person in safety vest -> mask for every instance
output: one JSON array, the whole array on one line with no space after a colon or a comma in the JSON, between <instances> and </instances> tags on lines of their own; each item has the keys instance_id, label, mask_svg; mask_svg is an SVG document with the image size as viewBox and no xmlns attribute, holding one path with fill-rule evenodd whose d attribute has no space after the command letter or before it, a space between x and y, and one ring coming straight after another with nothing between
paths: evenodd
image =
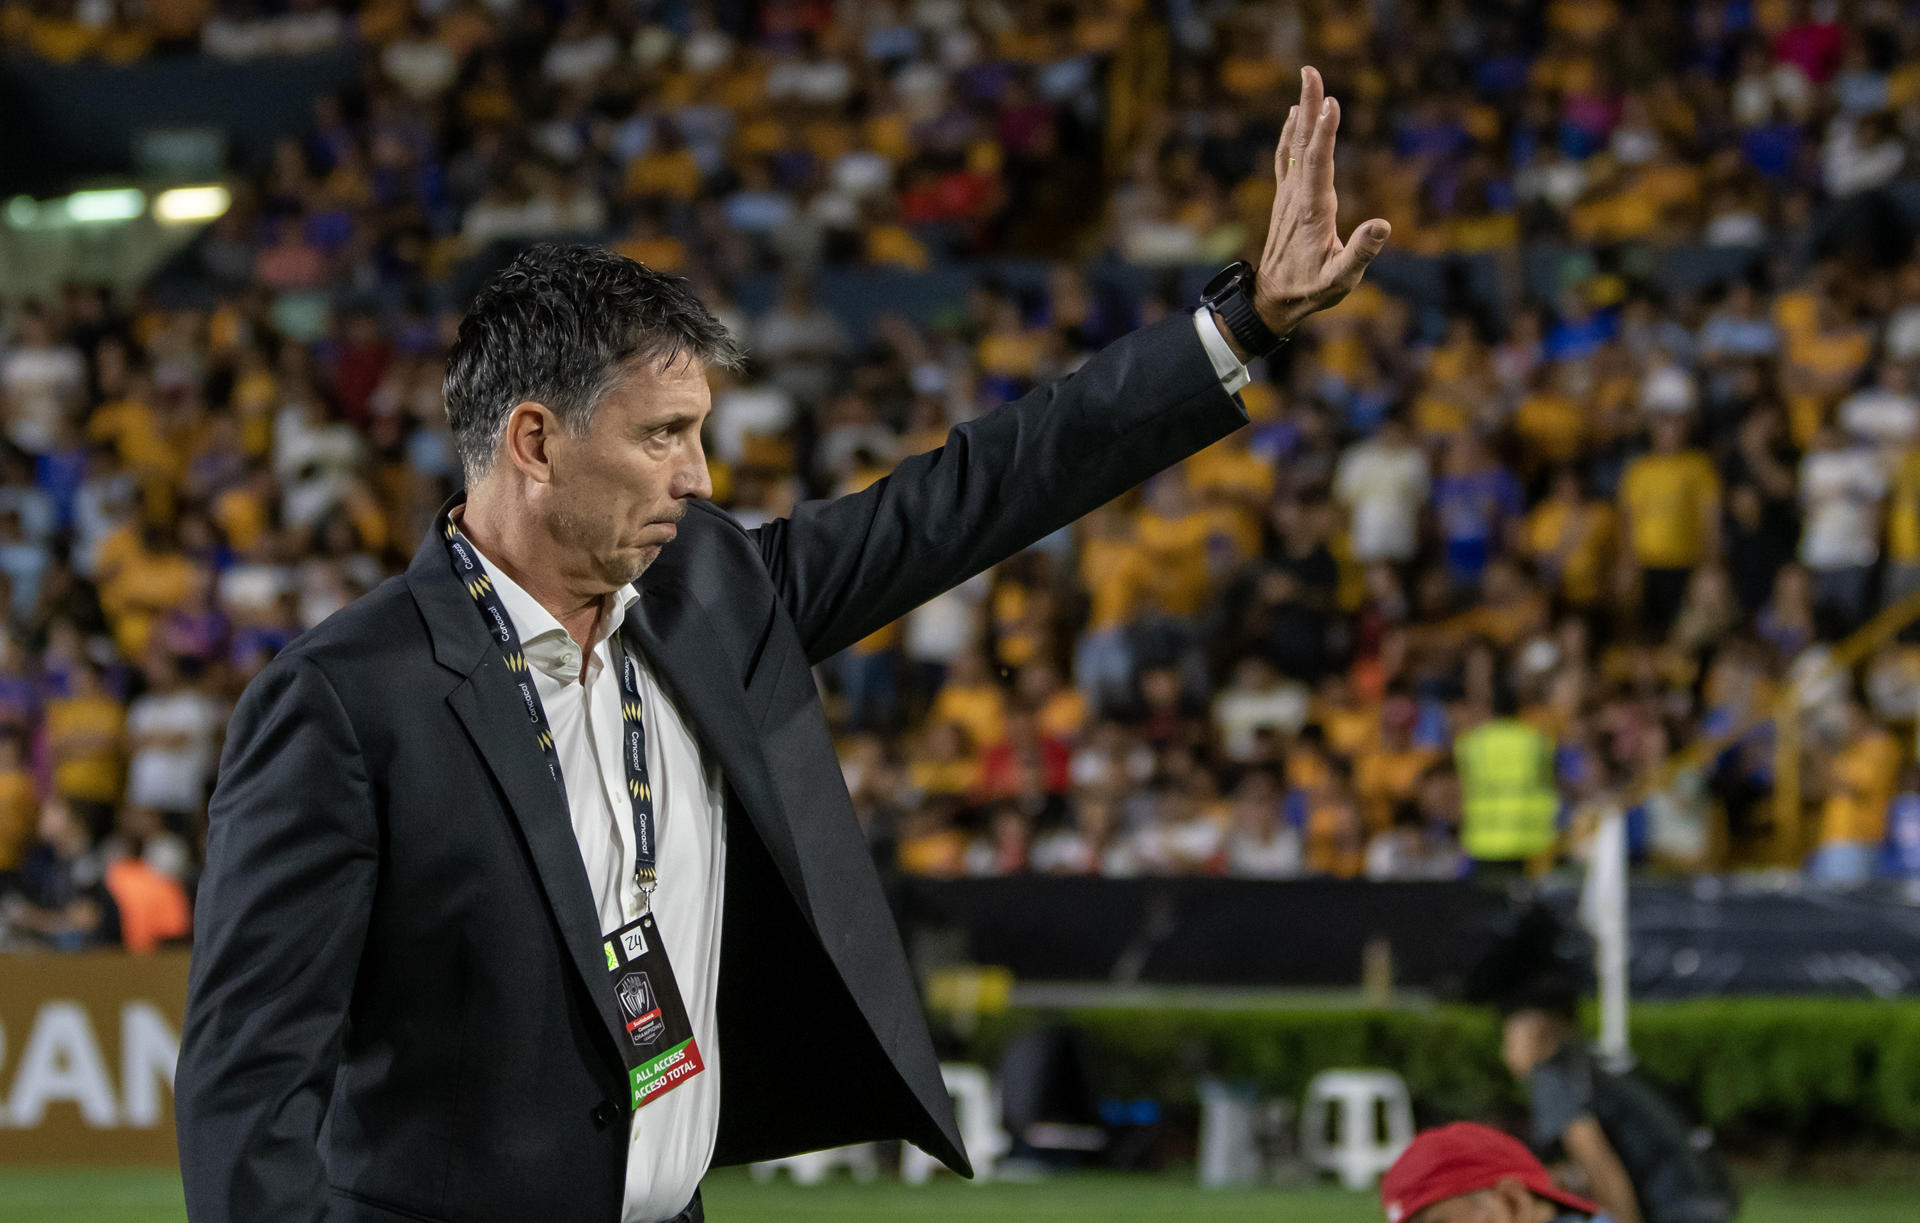
<instances>
[{"instance_id":1,"label":"person in safety vest","mask_svg":"<svg viewBox=\"0 0 1920 1223\"><path fill-rule=\"evenodd\" d=\"M1515 862L1535 858L1554 847L1559 797L1555 782L1553 739L1515 715L1511 694L1496 693L1494 715L1454 741L1462 798L1462 848L1476 862Z\"/></svg>"}]
</instances>

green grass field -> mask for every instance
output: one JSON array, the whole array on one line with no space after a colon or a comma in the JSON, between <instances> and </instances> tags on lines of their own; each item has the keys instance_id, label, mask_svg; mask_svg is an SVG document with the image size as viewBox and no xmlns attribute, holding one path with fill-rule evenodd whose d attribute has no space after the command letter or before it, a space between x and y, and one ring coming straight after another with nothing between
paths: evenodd
<instances>
[{"instance_id":1,"label":"green grass field","mask_svg":"<svg viewBox=\"0 0 1920 1223\"><path fill-rule=\"evenodd\" d=\"M918 1190L887 1181L861 1187L841 1180L804 1190L782 1180L770 1185L757 1185L731 1169L710 1177L705 1191L710 1217L717 1223L878 1223L883 1220L910 1220L914 1223L1119 1223L1131 1220L1170 1220L1185 1223L1377 1223L1382 1217L1371 1196L1324 1189L1201 1192L1179 1178L1088 1174L1035 1184L968 1185L948 1178ZM0 1219L12 1223L178 1223L185 1218L177 1182L168 1173L74 1170L28 1172L0 1170ZM1754 1187L1741 1223L1904 1223L1915 1218L1917 1190L1911 1185L1850 1186L1774 1184Z\"/></svg>"}]
</instances>

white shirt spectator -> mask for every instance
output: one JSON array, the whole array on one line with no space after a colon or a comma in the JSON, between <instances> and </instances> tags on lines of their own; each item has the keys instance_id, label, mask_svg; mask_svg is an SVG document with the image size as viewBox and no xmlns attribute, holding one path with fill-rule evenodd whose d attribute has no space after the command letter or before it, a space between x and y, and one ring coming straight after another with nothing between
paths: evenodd
<instances>
[{"instance_id":1,"label":"white shirt spectator","mask_svg":"<svg viewBox=\"0 0 1920 1223\"><path fill-rule=\"evenodd\" d=\"M555 41L549 48L542 64L542 71L548 79L558 84L572 86L589 83L615 64L619 57L619 46L612 34L605 30L580 31L578 37L564 37Z\"/></svg>"},{"instance_id":2,"label":"white shirt spectator","mask_svg":"<svg viewBox=\"0 0 1920 1223\"><path fill-rule=\"evenodd\" d=\"M777 63L768 73L765 89L769 99L792 100L813 105L834 105L845 100L852 88L851 67L839 58L809 61L793 60Z\"/></svg>"},{"instance_id":3,"label":"white shirt spectator","mask_svg":"<svg viewBox=\"0 0 1920 1223\"><path fill-rule=\"evenodd\" d=\"M1884 338L1887 356L1897 361L1910 361L1920 357L1920 303L1910 302L1897 309L1887 323Z\"/></svg>"},{"instance_id":4,"label":"white shirt spectator","mask_svg":"<svg viewBox=\"0 0 1920 1223\"><path fill-rule=\"evenodd\" d=\"M1877 446L1897 448L1911 444L1920 434L1920 396L1893 387L1875 386L1857 391L1842 402L1838 414L1839 424L1850 436Z\"/></svg>"},{"instance_id":5,"label":"white shirt spectator","mask_svg":"<svg viewBox=\"0 0 1920 1223\"><path fill-rule=\"evenodd\" d=\"M1225 753L1232 760L1243 762L1254 759L1258 751L1257 731L1271 729L1283 735L1297 734L1308 718L1311 706L1311 690L1299 681L1280 677L1269 670L1266 676L1269 682L1256 686L1237 683L1223 690L1214 701L1213 720Z\"/></svg>"},{"instance_id":6,"label":"white shirt spectator","mask_svg":"<svg viewBox=\"0 0 1920 1223\"><path fill-rule=\"evenodd\" d=\"M835 189L857 199L879 194L887 190L892 181L893 167L882 155L869 149L860 149L845 154L834 163L831 172L831 180Z\"/></svg>"},{"instance_id":7,"label":"white shirt spectator","mask_svg":"<svg viewBox=\"0 0 1920 1223\"><path fill-rule=\"evenodd\" d=\"M1835 569L1872 565L1877 558L1881 503L1888 485L1883 462L1870 450L1857 447L1814 451L1802 460L1800 478L1805 517L1799 557L1810 569Z\"/></svg>"},{"instance_id":8,"label":"white shirt spectator","mask_svg":"<svg viewBox=\"0 0 1920 1223\"><path fill-rule=\"evenodd\" d=\"M1649 412L1686 413L1693 409L1697 400L1697 389L1691 375L1679 365L1663 360L1650 368L1643 377L1639 389L1639 399L1642 410Z\"/></svg>"},{"instance_id":9,"label":"white shirt spectator","mask_svg":"<svg viewBox=\"0 0 1920 1223\"><path fill-rule=\"evenodd\" d=\"M349 424L327 422L317 411L310 414L307 404L293 403L283 408L274 421L273 469L283 488L282 517L286 526L308 528L335 505L351 484L361 458L361 439Z\"/></svg>"},{"instance_id":10,"label":"white shirt spectator","mask_svg":"<svg viewBox=\"0 0 1920 1223\"><path fill-rule=\"evenodd\" d=\"M1036 873L1053 874L1098 875L1116 878L1134 877L1142 873L1142 865L1131 839L1123 836L1104 848L1097 846L1077 830L1068 829L1053 832L1038 838L1029 854L1029 868Z\"/></svg>"},{"instance_id":11,"label":"white shirt spectator","mask_svg":"<svg viewBox=\"0 0 1920 1223\"><path fill-rule=\"evenodd\" d=\"M1237 828L1227 839L1225 848L1227 873L1235 877L1273 879L1299 877L1304 871L1303 850L1298 830L1277 819L1263 833Z\"/></svg>"},{"instance_id":12,"label":"white shirt spectator","mask_svg":"<svg viewBox=\"0 0 1920 1223\"><path fill-rule=\"evenodd\" d=\"M714 454L730 464L739 464L745 459L746 438L750 435L777 436L790 427L795 419L795 404L792 396L781 388L768 383L729 386L714 397L708 425Z\"/></svg>"},{"instance_id":13,"label":"white shirt spectator","mask_svg":"<svg viewBox=\"0 0 1920 1223\"><path fill-rule=\"evenodd\" d=\"M1334 497L1349 508L1352 516L1352 548L1355 559L1363 564L1376 561L1404 562L1413 559L1418 550L1420 513L1429 493L1430 475L1426 455L1414 444L1378 438L1351 447L1341 458L1335 477Z\"/></svg>"},{"instance_id":14,"label":"white shirt spectator","mask_svg":"<svg viewBox=\"0 0 1920 1223\"><path fill-rule=\"evenodd\" d=\"M294 572L288 567L263 561L240 562L227 568L218 579L217 595L220 608L238 625L263 624L273 616L284 593L294 588Z\"/></svg>"},{"instance_id":15,"label":"white shirt spectator","mask_svg":"<svg viewBox=\"0 0 1920 1223\"><path fill-rule=\"evenodd\" d=\"M226 716L219 702L191 688L181 687L169 692L152 692L135 699L128 709L127 730L129 741L135 745L129 763L126 800L131 804L168 812L189 813L198 810L215 763L215 745Z\"/></svg>"},{"instance_id":16,"label":"white shirt spectator","mask_svg":"<svg viewBox=\"0 0 1920 1223\"><path fill-rule=\"evenodd\" d=\"M382 70L404 93L417 102L430 102L442 95L455 79L459 65L449 48L429 34L404 38L389 45L381 56Z\"/></svg>"},{"instance_id":17,"label":"white shirt spectator","mask_svg":"<svg viewBox=\"0 0 1920 1223\"><path fill-rule=\"evenodd\" d=\"M982 572L911 611L905 619L904 646L907 656L917 662L950 665L978 639L979 610L991 591L991 576Z\"/></svg>"},{"instance_id":18,"label":"white shirt spectator","mask_svg":"<svg viewBox=\"0 0 1920 1223\"><path fill-rule=\"evenodd\" d=\"M940 66L922 61L918 61L902 67L892 80L893 91L913 121L920 122L931 120L939 113L947 90L948 75Z\"/></svg>"},{"instance_id":19,"label":"white shirt spectator","mask_svg":"<svg viewBox=\"0 0 1920 1223\"><path fill-rule=\"evenodd\" d=\"M1225 838L1223 828L1219 823L1200 814L1186 814L1175 809L1179 800L1161 799L1158 819L1134 833L1130 839L1143 869L1149 873L1180 874L1201 872L1221 849Z\"/></svg>"},{"instance_id":20,"label":"white shirt spectator","mask_svg":"<svg viewBox=\"0 0 1920 1223\"><path fill-rule=\"evenodd\" d=\"M1835 197L1844 197L1886 186L1898 176L1906 159L1905 146L1894 132L1882 129L1878 134L1862 130L1861 122L1843 115L1834 119L1830 125L1822 154L1823 171L1828 192Z\"/></svg>"},{"instance_id":21,"label":"white shirt spectator","mask_svg":"<svg viewBox=\"0 0 1920 1223\"><path fill-rule=\"evenodd\" d=\"M76 571L89 579L96 577L98 554L106 539L128 522L136 502L138 487L132 476L124 471L88 477L82 483L75 500L75 525L76 543L73 556Z\"/></svg>"},{"instance_id":22,"label":"white shirt spectator","mask_svg":"<svg viewBox=\"0 0 1920 1223\"><path fill-rule=\"evenodd\" d=\"M696 74L702 74L714 71L726 64L733 54L733 42L727 35L717 29L705 29L696 31L688 37L682 49L682 64L687 70Z\"/></svg>"},{"instance_id":23,"label":"white shirt spectator","mask_svg":"<svg viewBox=\"0 0 1920 1223\"><path fill-rule=\"evenodd\" d=\"M1759 212L1744 204L1737 204L1711 215L1701 235L1707 246L1720 248L1760 246L1767 240L1767 223Z\"/></svg>"},{"instance_id":24,"label":"white shirt spectator","mask_svg":"<svg viewBox=\"0 0 1920 1223\"><path fill-rule=\"evenodd\" d=\"M54 508L50 497L31 484L0 484L0 514L13 513L18 516L24 538L36 544L44 543L54 526Z\"/></svg>"},{"instance_id":25,"label":"white shirt spectator","mask_svg":"<svg viewBox=\"0 0 1920 1223\"><path fill-rule=\"evenodd\" d=\"M202 29L202 51L212 58L242 61L277 55L301 55L323 51L341 44L345 28L342 13L330 8L265 18L212 17Z\"/></svg>"},{"instance_id":26,"label":"white shirt spectator","mask_svg":"<svg viewBox=\"0 0 1920 1223\"><path fill-rule=\"evenodd\" d=\"M1583 163L1551 148L1517 172L1515 178L1515 193L1524 201L1541 200L1560 211L1569 207L1585 192L1587 171Z\"/></svg>"},{"instance_id":27,"label":"white shirt spectator","mask_svg":"<svg viewBox=\"0 0 1920 1223\"><path fill-rule=\"evenodd\" d=\"M85 390L85 368L80 352L71 346L28 342L10 350L0 362L0 388L5 391L6 431L11 442L31 454L44 454L57 442L61 416L80 402Z\"/></svg>"}]
</instances>

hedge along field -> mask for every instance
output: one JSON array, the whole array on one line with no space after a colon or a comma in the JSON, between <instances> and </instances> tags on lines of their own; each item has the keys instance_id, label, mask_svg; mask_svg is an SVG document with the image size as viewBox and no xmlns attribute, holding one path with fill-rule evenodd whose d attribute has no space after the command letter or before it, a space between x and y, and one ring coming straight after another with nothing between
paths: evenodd
<instances>
[{"instance_id":1,"label":"hedge along field","mask_svg":"<svg viewBox=\"0 0 1920 1223\"><path fill-rule=\"evenodd\" d=\"M984 1020L969 1054L991 1066L1012 1034L1043 1024L1068 1022L1085 1032L1096 1086L1105 1096L1156 1098L1180 1117L1196 1112L1195 1080L1204 1075L1253 1084L1262 1095L1300 1100L1309 1079L1323 1068L1366 1066L1392 1068L1407 1080L1423 1124L1459 1118L1512 1119L1523 1106L1523 1096L1499 1060L1499 1020L1487 1009L1441 1005L1422 1009L1199 1010L1142 1008L1018 1010ZM1736 1136L1785 1140L1802 1147L1876 1140L1920 1145L1920 1001L1739 998L1641 1004L1631 1014L1632 1043L1640 1067L1700 1119Z\"/></svg>"}]
</instances>

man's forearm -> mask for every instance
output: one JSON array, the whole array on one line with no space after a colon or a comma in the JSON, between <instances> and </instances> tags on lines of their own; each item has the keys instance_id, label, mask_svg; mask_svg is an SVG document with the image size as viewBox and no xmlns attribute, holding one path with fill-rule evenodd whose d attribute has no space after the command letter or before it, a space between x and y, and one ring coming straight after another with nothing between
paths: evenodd
<instances>
[{"instance_id":1,"label":"man's forearm","mask_svg":"<svg viewBox=\"0 0 1920 1223\"><path fill-rule=\"evenodd\" d=\"M905 459L891 475L860 492L829 501L801 503L791 515L750 532L812 659L823 658L1245 425L1246 418L1205 351L1193 312L1182 312L1108 346L1072 375L952 430L942 448Z\"/></svg>"},{"instance_id":2,"label":"man's forearm","mask_svg":"<svg viewBox=\"0 0 1920 1223\"><path fill-rule=\"evenodd\" d=\"M1596 1119L1588 1116L1581 1118L1568 1127L1563 1139L1567 1152L1585 1175L1592 1191L1591 1195L1615 1223L1644 1223L1631 1180Z\"/></svg>"}]
</instances>

